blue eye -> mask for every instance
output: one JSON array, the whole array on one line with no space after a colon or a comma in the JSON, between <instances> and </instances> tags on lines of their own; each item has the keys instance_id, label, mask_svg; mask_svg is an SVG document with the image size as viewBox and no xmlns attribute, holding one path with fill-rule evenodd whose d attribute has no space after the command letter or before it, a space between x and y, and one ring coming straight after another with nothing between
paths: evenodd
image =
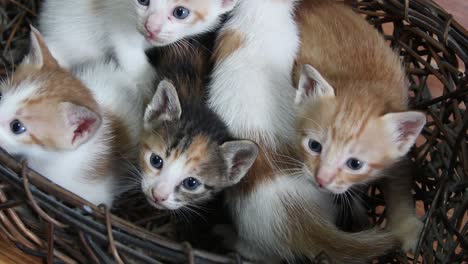
<instances>
[{"instance_id":1,"label":"blue eye","mask_svg":"<svg viewBox=\"0 0 468 264\"><path fill-rule=\"evenodd\" d=\"M176 7L173 12L173 16L178 19L184 19L188 17L190 13L190 10L184 7L180 6L178 7Z\"/></svg>"},{"instance_id":2,"label":"blue eye","mask_svg":"<svg viewBox=\"0 0 468 264\"><path fill-rule=\"evenodd\" d=\"M351 158L349 159L348 159L347 163L346 163L349 168L353 170L359 170L364 166L364 162L361 161L355 158Z\"/></svg>"},{"instance_id":3,"label":"blue eye","mask_svg":"<svg viewBox=\"0 0 468 264\"><path fill-rule=\"evenodd\" d=\"M192 191L197 189L201 184L198 180L192 177L188 177L190 178L186 178L182 183L183 187L187 189Z\"/></svg>"},{"instance_id":4,"label":"blue eye","mask_svg":"<svg viewBox=\"0 0 468 264\"><path fill-rule=\"evenodd\" d=\"M312 150L313 152L320 153L321 153L322 149L322 146L318 141L310 139L308 145L311 151Z\"/></svg>"},{"instance_id":5,"label":"blue eye","mask_svg":"<svg viewBox=\"0 0 468 264\"><path fill-rule=\"evenodd\" d=\"M138 0L138 3L143 6L149 6L150 4L150 0Z\"/></svg>"},{"instance_id":6,"label":"blue eye","mask_svg":"<svg viewBox=\"0 0 468 264\"><path fill-rule=\"evenodd\" d=\"M163 159L159 156L155 154L152 154L150 158L150 162L153 167L157 169L162 169L163 165Z\"/></svg>"},{"instance_id":7,"label":"blue eye","mask_svg":"<svg viewBox=\"0 0 468 264\"><path fill-rule=\"evenodd\" d=\"M10 128L13 133L17 135L18 135L22 134L26 132L26 128L24 126L19 120L15 119L10 124Z\"/></svg>"}]
</instances>

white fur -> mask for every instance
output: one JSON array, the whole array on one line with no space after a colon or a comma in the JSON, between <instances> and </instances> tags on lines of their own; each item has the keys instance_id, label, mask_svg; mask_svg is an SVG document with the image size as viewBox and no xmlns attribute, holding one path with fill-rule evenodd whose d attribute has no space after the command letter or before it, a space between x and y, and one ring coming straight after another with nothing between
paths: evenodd
<instances>
[{"instance_id":1,"label":"white fur","mask_svg":"<svg viewBox=\"0 0 468 264\"><path fill-rule=\"evenodd\" d=\"M294 1L241 0L234 10L231 18L221 30L239 32L244 38L241 47L215 67L209 91L209 106L218 113L226 123L233 134L237 137L246 138L267 143L273 148L277 147L278 142L289 142L293 137L293 131L292 126L294 110L292 106L294 99L294 91L291 81L291 74L294 60L299 44L298 31L293 17Z\"/></svg>"},{"instance_id":2,"label":"white fur","mask_svg":"<svg viewBox=\"0 0 468 264\"><path fill-rule=\"evenodd\" d=\"M2 116L0 123L0 135L2 139L0 146L10 153L24 156L27 160L29 166L55 183L95 204L103 203L110 206L114 197L125 189L118 188L116 179L123 177L118 172L110 171L108 175L98 178L93 178L86 169L96 167L96 160L109 153L109 140L113 137L110 126L110 121L104 113L102 123L95 135L88 141L72 151L55 151L47 150L39 146L22 145L10 131L9 124L14 117L20 102L32 97L42 85L42 80L25 80L15 89L2 89L3 97L0 103L0 112ZM86 69L75 72L76 77L91 89L103 110L114 114L121 119L129 129L130 136L133 142L138 142L142 124L142 116L143 106L141 102L141 96L135 86L127 79L120 68L106 63L89 65ZM9 85L8 83L1 84L3 87ZM117 162L125 162L121 160Z\"/></svg>"},{"instance_id":3,"label":"white fur","mask_svg":"<svg viewBox=\"0 0 468 264\"><path fill-rule=\"evenodd\" d=\"M173 8L177 5L175 1L160 1L152 0L149 7L142 6L135 0L69 0L65 1L59 0L48 0L44 2L40 18L40 30L47 42L52 53L57 59L60 65L67 68L89 61L95 61L110 55L114 55L119 64L127 71L129 75L139 81L152 77L154 71L148 62L144 50L152 46L162 46L170 44L186 37L195 35L211 29L218 24L220 14L229 11L222 8L221 1L215 1L206 20L191 26L189 22L191 18L186 21L179 21L171 17ZM147 39L146 23L156 23L163 28L157 41ZM149 18L158 17L158 21Z\"/></svg>"},{"instance_id":4,"label":"white fur","mask_svg":"<svg viewBox=\"0 0 468 264\"><path fill-rule=\"evenodd\" d=\"M145 98L150 98L152 91L152 84L137 84L128 78L126 73L112 61L108 62L99 62L85 65L81 68L74 71L74 75L79 79L93 92L95 99L102 108L111 112L118 117L124 122L130 133L132 141L137 142L139 139L142 127L142 120Z\"/></svg>"},{"instance_id":5,"label":"white fur","mask_svg":"<svg viewBox=\"0 0 468 264\"><path fill-rule=\"evenodd\" d=\"M245 257L254 260L261 260L266 262L286 258L291 260L294 256L290 246L280 241L287 236L278 234L287 234L290 228L300 228L289 223L287 217L286 208L299 205L315 209L310 212L311 217L315 214L329 221L334 221L336 212L331 211L330 206L333 202L331 195L320 191L309 181L304 177L292 177L283 175L274 179L259 186L251 193L246 197L238 197L228 200L232 215L238 231L238 240L234 246L235 249Z\"/></svg>"}]
</instances>

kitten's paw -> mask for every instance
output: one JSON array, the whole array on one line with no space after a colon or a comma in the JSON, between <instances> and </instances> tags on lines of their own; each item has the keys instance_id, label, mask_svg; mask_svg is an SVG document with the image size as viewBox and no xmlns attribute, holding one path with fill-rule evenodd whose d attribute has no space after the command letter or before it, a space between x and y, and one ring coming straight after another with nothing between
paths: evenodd
<instances>
[{"instance_id":1,"label":"kitten's paw","mask_svg":"<svg viewBox=\"0 0 468 264\"><path fill-rule=\"evenodd\" d=\"M422 221L417 218L418 217L413 216L406 219L398 223L392 230L396 237L401 241L402 245L402 250L413 253L416 249L419 239L422 230L424 225Z\"/></svg>"}]
</instances>

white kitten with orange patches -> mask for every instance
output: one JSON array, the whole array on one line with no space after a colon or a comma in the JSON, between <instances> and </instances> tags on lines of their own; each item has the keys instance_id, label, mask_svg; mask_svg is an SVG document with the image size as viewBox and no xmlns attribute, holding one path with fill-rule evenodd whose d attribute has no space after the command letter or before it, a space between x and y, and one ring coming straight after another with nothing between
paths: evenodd
<instances>
[{"instance_id":1,"label":"white kitten with orange patches","mask_svg":"<svg viewBox=\"0 0 468 264\"><path fill-rule=\"evenodd\" d=\"M40 17L40 27L52 53L62 67L69 68L87 61L95 61L112 54L121 66L133 77L139 80L145 79L152 76L153 71L147 60L144 50L154 46L165 46L187 37L193 36L211 30L219 23L220 15L231 10L235 4L235 0L191 0L187 1L177 0L72 0L67 1L55 0L45 0Z\"/></svg>"},{"instance_id":2,"label":"white kitten with orange patches","mask_svg":"<svg viewBox=\"0 0 468 264\"><path fill-rule=\"evenodd\" d=\"M214 55L215 65L209 90L209 106L218 113L234 135L241 138L248 138L257 142L267 145L272 149L279 149L282 143L289 142L292 137L293 112L289 104L294 97L294 91L291 85L291 73L299 42L297 29L293 17L295 0L280 1L268 0L241 0L233 12L231 17L222 28L216 44L216 49Z\"/></svg>"},{"instance_id":3,"label":"white kitten with orange patches","mask_svg":"<svg viewBox=\"0 0 468 264\"><path fill-rule=\"evenodd\" d=\"M409 184L411 175L403 168L393 168L410 150L426 123L426 117L424 113L408 110L407 101L408 90L405 81L405 73L398 56L392 51L379 33L360 16L341 3L323 0L302 1L298 9L297 18L302 38L302 44L294 73L299 86L295 103L301 106L298 115L298 133L305 163L304 169L318 186L336 194L345 192L354 185L364 184L381 178L392 172L392 177L387 180L383 190L387 204L387 214L391 231L399 238L405 250L415 249L422 223L416 218Z\"/></svg>"},{"instance_id":4,"label":"white kitten with orange patches","mask_svg":"<svg viewBox=\"0 0 468 264\"><path fill-rule=\"evenodd\" d=\"M1 83L0 117L0 146L11 154L23 156L30 167L59 185L95 204L103 203L110 206L114 197L125 190L118 185L119 181L128 171L126 158L132 158L132 148L139 137L141 123L142 107L136 107L128 102L133 100L137 105L140 99L139 94L133 93L134 87L125 87L128 82L112 81L111 77L121 75L115 68L108 66L94 67L86 71L80 71L74 76L60 67L50 53L38 31L33 29L31 36L31 52L8 81ZM108 69L107 74L103 71L95 72L97 68ZM94 85L89 88L85 85ZM90 72L101 73L97 75ZM99 93L93 93L94 89Z\"/></svg>"}]
</instances>

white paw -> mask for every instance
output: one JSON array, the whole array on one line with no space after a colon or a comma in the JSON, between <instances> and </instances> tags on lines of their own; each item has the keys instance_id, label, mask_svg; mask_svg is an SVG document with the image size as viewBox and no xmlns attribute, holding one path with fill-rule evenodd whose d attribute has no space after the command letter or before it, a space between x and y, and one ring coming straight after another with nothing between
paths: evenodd
<instances>
[{"instance_id":1,"label":"white paw","mask_svg":"<svg viewBox=\"0 0 468 264\"><path fill-rule=\"evenodd\" d=\"M413 253L416 249L422 229L424 225L422 221L417 218L418 217L413 216L406 219L397 224L392 230L396 237L401 241L402 245L402 251L409 252Z\"/></svg>"}]
</instances>

